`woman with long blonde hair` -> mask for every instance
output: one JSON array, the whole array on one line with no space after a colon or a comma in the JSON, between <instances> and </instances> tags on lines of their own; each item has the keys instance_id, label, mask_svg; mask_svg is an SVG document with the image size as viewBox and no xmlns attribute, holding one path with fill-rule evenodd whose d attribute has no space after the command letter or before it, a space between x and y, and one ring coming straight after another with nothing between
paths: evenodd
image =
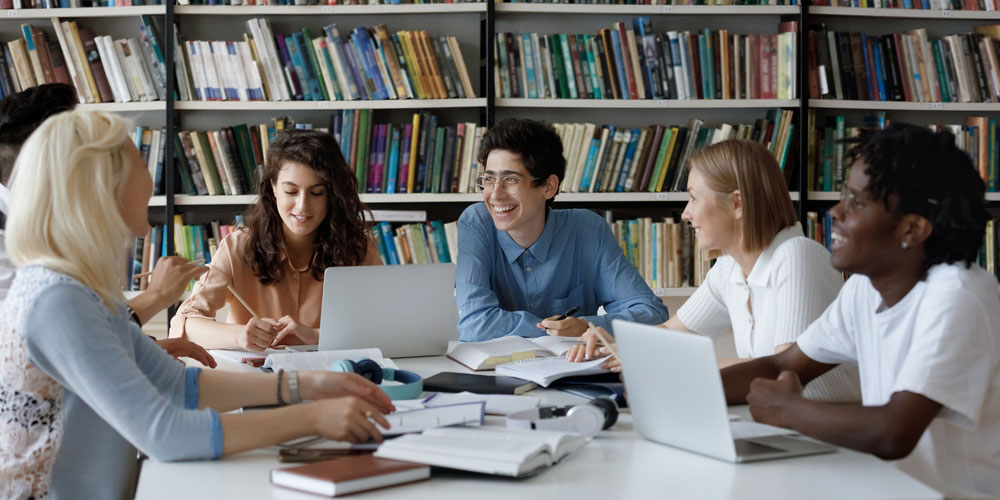
<instances>
[{"instance_id":1,"label":"woman with long blonde hair","mask_svg":"<svg viewBox=\"0 0 1000 500\"><path fill-rule=\"evenodd\" d=\"M151 178L127 133L129 126L125 120L102 112L70 111L50 117L24 144L14 169L12 197L7 226L7 248L18 270L0 319L0 498L131 498L138 471L137 449L158 460L210 459L310 435L353 441L381 438L375 423L388 426L382 414L393 410L390 400L374 385L357 375L316 372L265 374L224 373L184 367L159 348L129 319L119 279L128 240L148 232L147 207L152 189ZM240 407L302 402L311 403L246 414L221 414Z\"/></svg>"},{"instance_id":2,"label":"woman with long blonde hair","mask_svg":"<svg viewBox=\"0 0 1000 500\"><path fill-rule=\"evenodd\" d=\"M663 327L673 330L716 336L732 328L738 359L720 359L720 365L727 365L779 352L789 347L811 322L817 318L835 298L843 283L843 277L830 265L830 253L820 244L805 237L799 224L783 173L771 153L759 143L745 140L729 140L699 150L689 158L688 201L681 218L693 227L698 250L721 250L725 256L718 259L696 291ZM807 396L818 399L840 401L860 400L859 383L856 368L844 366L824 376L807 389ZM588 331L583 338L586 344L569 352L569 358L580 361L594 355L597 336ZM621 367L612 359L607 365L616 372Z\"/></svg>"}]
</instances>

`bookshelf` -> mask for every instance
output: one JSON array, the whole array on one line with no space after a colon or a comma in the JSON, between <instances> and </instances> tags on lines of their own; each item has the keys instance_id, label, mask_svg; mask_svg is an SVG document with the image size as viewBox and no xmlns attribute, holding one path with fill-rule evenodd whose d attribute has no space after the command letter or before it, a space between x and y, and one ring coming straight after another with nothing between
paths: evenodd
<instances>
[{"instance_id":1,"label":"bookshelf","mask_svg":"<svg viewBox=\"0 0 1000 500\"><path fill-rule=\"evenodd\" d=\"M650 15L703 16L707 15L714 16L750 15L755 16L798 15L800 9L796 6L723 6L701 5L622 5L577 4L504 3L495 5L495 12L499 14L519 13L538 14L575 14L629 16Z\"/></svg>"},{"instance_id":2,"label":"bookshelf","mask_svg":"<svg viewBox=\"0 0 1000 500\"><path fill-rule=\"evenodd\" d=\"M487 98L466 98L464 99L405 99L383 100L327 101L266 101L252 102L210 101L179 101L174 104L174 109L178 111L265 111L273 113L289 111L353 109L400 110L447 109L452 108L482 108L486 106Z\"/></svg>"},{"instance_id":3,"label":"bookshelf","mask_svg":"<svg viewBox=\"0 0 1000 500\"><path fill-rule=\"evenodd\" d=\"M410 4L388 5L274 5L250 6L174 5L174 14L179 15L243 16L292 16L315 15L392 15L413 14L432 15L466 13L486 13L486 3L455 3L453 4Z\"/></svg>"},{"instance_id":4,"label":"bookshelf","mask_svg":"<svg viewBox=\"0 0 1000 500\"><path fill-rule=\"evenodd\" d=\"M167 6L163 5L153 5L151 6L96 7L41 9L8 9L0 10L0 19L16 19L21 20L58 18L107 18L136 17L142 15L166 15Z\"/></svg>"},{"instance_id":5,"label":"bookshelf","mask_svg":"<svg viewBox=\"0 0 1000 500\"><path fill-rule=\"evenodd\" d=\"M542 99L516 98L496 98L495 105L499 108L573 108L596 109L646 109L651 110L674 109L752 109L795 108L800 106L800 99L691 99L687 100L669 99Z\"/></svg>"}]
</instances>

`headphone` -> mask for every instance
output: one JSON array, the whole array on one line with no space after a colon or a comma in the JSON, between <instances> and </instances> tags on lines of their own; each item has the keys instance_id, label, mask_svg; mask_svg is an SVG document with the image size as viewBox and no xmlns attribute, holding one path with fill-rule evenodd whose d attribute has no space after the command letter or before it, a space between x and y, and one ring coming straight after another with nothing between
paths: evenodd
<instances>
[{"instance_id":1,"label":"headphone","mask_svg":"<svg viewBox=\"0 0 1000 500\"><path fill-rule=\"evenodd\" d=\"M506 419L506 426L510 428L564 431L574 432L589 436L594 436L602 430L610 428L616 423L618 416L618 409L614 401L604 398L597 398L580 405L559 407L553 406L543 407L511 413Z\"/></svg>"},{"instance_id":2,"label":"headphone","mask_svg":"<svg viewBox=\"0 0 1000 500\"><path fill-rule=\"evenodd\" d=\"M375 384L393 400L417 399L423 391L423 379L417 374L413 372L382 367L376 362L370 359L362 359L356 362L351 360L339 360L330 365L329 370L333 372L348 373L356 373ZM382 381L392 381L401 382L403 385L382 385Z\"/></svg>"}]
</instances>

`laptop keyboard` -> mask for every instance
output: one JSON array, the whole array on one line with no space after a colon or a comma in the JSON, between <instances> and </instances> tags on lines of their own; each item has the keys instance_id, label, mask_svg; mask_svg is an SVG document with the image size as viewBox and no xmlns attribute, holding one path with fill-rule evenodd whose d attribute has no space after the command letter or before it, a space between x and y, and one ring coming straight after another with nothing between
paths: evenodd
<instances>
[{"instance_id":1,"label":"laptop keyboard","mask_svg":"<svg viewBox=\"0 0 1000 500\"><path fill-rule=\"evenodd\" d=\"M737 456L747 456L758 455L768 453L782 453L787 451L785 450L756 442L748 440L734 440L735 448Z\"/></svg>"}]
</instances>

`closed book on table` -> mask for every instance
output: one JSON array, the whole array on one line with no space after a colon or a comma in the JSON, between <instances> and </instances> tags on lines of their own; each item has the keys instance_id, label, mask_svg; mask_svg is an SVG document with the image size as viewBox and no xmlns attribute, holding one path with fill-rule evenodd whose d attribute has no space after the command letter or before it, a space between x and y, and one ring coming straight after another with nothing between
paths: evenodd
<instances>
[{"instance_id":1,"label":"closed book on table","mask_svg":"<svg viewBox=\"0 0 1000 500\"><path fill-rule=\"evenodd\" d=\"M275 485L330 497L424 480L430 478L430 466L376 457L369 455L353 455L286 469L275 469L271 471L270 480Z\"/></svg>"},{"instance_id":2,"label":"closed book on table","mask_svg":"<svg viewBox=\"0 0 1000 500\"><path fill-rule=\"evenodd\" d=\"M536 388L538 384L513 377L495 376L453 372L441 372L424 380L424 390L431 392L435 391L442 392L461 392L466 391L478 394L506 394L519 395Z\"/></svg>"}]
</instances>

